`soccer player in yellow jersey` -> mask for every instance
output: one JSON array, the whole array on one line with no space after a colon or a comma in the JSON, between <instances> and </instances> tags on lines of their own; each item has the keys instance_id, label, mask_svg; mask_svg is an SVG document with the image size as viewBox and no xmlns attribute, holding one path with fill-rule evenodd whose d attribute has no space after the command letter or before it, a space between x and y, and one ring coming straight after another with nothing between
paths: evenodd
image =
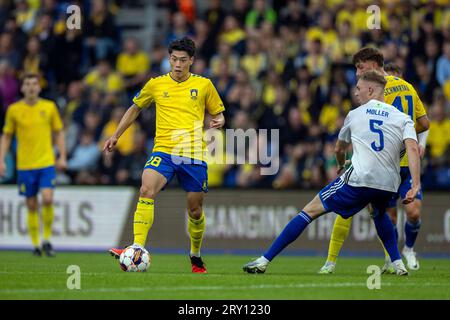
<instances>
[{"instance_id":1,"label":"soccer player in yellow jersey","mask_svg":"<svg viewBox=\"0 0 450 320\"><path fill-rule=\"evenodd\" d=\"M63 126L57 107L53 101L40 98L39 94L41 90L38 75L28 74L24 78L21 88L24 98L17 102L10 105L7 111L0 149L0 176L4 175L6 169L5 156L10 147L13 136L17 138L17 170L19 193L26 197L26 203L28 211L27 219L28 229L34 248L33 254L41 257L43 251L49 256L54 256L54 252L49 240L51 236L54 213L53 202L56 173L53 146L52 134L55 133L55 142L58 148L59 154L56 165L60 169L65 169L67 162ZM38 210L38 200L37 195L41 190L42 200L42 207L43 236L42 249L40 245L40 228Z\"/></svg>"},{"instance_id":2,"label":"soccer player in yellow jersey","mask_svg":"<svg viewBox=\"0 0 450 320\"><path fill-rule=\"evenodd\" d=\"M209 124L210 128L221 128L225 122L223 114L224 106L215 88L209 79L190 73L190 68L194 62L195 48L194 42L188 38L172 41L168 49L171 69L169 73L149 80L133 100L133 105L127 110L113 136L104 143L104 151L111 152L122 134L135 120L143 108L148 108L154 102L156 106L156 132L153 152L144 167L140 196L134 218L134 245L140 247L145 246L148 233L153 223L154 215L154 201L157 195L170 180L176 175L182 187L187 193L188 229L191 243L190 256L193 273L206 273L206 269L201 257L200 251L206 224L202 207L204 195L208 190L207 181L206 146L203 140L203 126L204 116L206 111L213 116ZM118 259L123 249L112 248L109 252Z\"/></svg>"},{"instance_id":3,"label":"soccer player in yellow jersey","mask_svg":"<svg viewBox=\"0 0 450 320\"><path fill-rule=\"evenodd\" d=\"M420 157L422 158L425 152L426 142L429 126L429 121L424 107L417 93L411 84L396 76L390 75L383 70L384 60L383 54L378 50L374 48L366 47L357 52L353 58L353 62L357 70L356 75L359 76L365 72L373 70L377 71L385 75L387 82L384 93L385 102L391 104L401 111L409 115L415 123L416 131L418 135ZM407 219L404 227L405 237L405 245L402 251L403 255L407 261L408 268L412 270L419 270L419 264L413 247L419 231L421 223L420 215L422 204L422 193L420 190L416 197L415 201L404 205ZM337 216L334 225L330 241L327 260L324 266L320 269L319 273L326 274L334 272L337 258L350 229L352 219L347 219ZM408 160L406 153L400 160L402 182L397 193L391 201L387 210L395 229L398 241L398 232L396 227L397 217L397 211L396 209L398 197L404 199L411 186L411 176L408 167ZM385 249L385 264L382 269L383 273L387 272L392 273L393 271L389 257ZM338 173L342 172L344 168L338 168Z\"/></svg>"}]
</instances>

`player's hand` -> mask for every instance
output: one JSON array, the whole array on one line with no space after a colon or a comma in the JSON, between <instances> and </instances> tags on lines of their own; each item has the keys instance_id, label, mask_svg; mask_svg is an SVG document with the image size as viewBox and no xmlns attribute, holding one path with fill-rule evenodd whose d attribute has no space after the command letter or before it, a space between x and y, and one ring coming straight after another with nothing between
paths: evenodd
<instances>
[{"instance_id":1,"label":"player's hand","mask_svg":"<svg viewBox=\"0 0 450 320\"><path fill-rule=\"evenodd\" d=\"M58 170L66 170L67 168L67 159L64 157L59 157L56 162L56 166Z\"/></svg>"},{"instance_id":2,"label":"player's hand","mask_svg":"<svg viewBox=\"0 0 450 320\"><path fill-rule=\"evenodd\" d=\"M420 187L421 186L413 186L407 193L405 199L401 202L404 204L408 204L414 201L419 191Z\"/></svg>"},{"instance_id":3,"label":"player's hand","mask_svg":"<svg viewBox=\"0 0 450 320\"><path fill-rule=\"evenodd\" d=\"M113 151L118 141L118 139L113 136L107 140L106 140L103 148L103 152L110 153Z\"/></svg>"},{"instance_id":4,"label":"player's hand","mask_svg":"<svg viewBox=\"0 0 450 320\"><path fill-rule=\"evenodd\" d=\"M0 177L4 177L6 173L6 165L5 161L0 161Z\"/></svg>"},{"instance_id":5,"label":"player's hand","mask_svg":"<svg viewBox=\"0 0 450 320\"><path fill-rule=\"evenodd\" d=\"M218 129L222 127L223 127L224 123L225 123L225 119L222 113L218 114L219 115L214 116L210 122L210 128L214 128Z\"/></svg>"},{"instance_id":6,"label":"player's hand","mask_svg":"<svg viewBox=\"0 0 450 320\"><path fill-rule=\"evenodd\" d=\"M419 144L418 146L420 159L424 159L423 158L425 154L425 148L421 145Z\"/></svg>"},{"instance_id":7,"label":"player's hand","mask_svg":"<svg viewBox=\"0 0 450 320\"><path fill-rule=\"evenodd\" d=\"M344 171L345 171L346 167L347 169L349 165L350 167L351 161L352 160L346 160L343 166L342 167L338 167L337 172L338 176L339 175Z\"/></svg>"}]
</instances>

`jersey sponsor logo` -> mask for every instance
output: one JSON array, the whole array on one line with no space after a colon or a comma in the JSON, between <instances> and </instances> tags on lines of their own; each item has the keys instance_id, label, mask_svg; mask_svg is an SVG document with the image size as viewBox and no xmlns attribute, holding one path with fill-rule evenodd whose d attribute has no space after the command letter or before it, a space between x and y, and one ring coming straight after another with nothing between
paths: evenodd
<instances>
[{"instance_id":1,"label":"jersey sponsor logo","mask_svg":"<svg viewBox=\"0 0 450 320\"><path fill-rule=\"evenodd\" d=\"M191 98L192 100L196 100L198 95L198 89L191 89L190 92Z\"/></svg>"},{"instance_id":2,"label":"jersey sponsor logo","mask_svg":"<svg viewBox=\"0 0 450 320\"><path fill-rule=\"evenodd\" d=\"M163 98L169 98L169 96L168 92L163 92Z\"/></svg>"}]
</instances>

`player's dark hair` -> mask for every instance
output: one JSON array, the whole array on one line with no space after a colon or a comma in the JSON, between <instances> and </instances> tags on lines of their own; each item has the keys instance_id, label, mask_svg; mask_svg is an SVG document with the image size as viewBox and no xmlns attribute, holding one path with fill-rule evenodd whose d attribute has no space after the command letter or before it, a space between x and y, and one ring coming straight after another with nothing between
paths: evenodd
<instances>
[{"instance_id":1,"label":"player's dark hair","mask_svg":"<svg viewBox=\"0 0 450 320\"><path fill-rule=\"evenodd\" d=\"M390 62L384 66L384 69L387 73L392 74L399 75L401 78L402 72L400 66L392 62Z\"/></svg>"},{"instance_id":2,"label":"player's dark hair","mask_svg":"<svg viewBox=\"0 0 450 320\"><path fill-rule=\"evenodd\" d=\"M381 51L375 48L371 47L365 47L361 49L353 56L353 64L355 65L360 62L364 62L371 61L375 62L381 67L383 67L384 63L384 57Z\"/></svg>"},{"instance_id":3,"label":"player's dark hair","mask_svg":"<svg viewBox=\"0 0 450 320\"><path fill-rule=\"evenodd\" d=\"M195 54L196 49L194 41L187 37L183 37L182 39L178 39L173 41L169 44L168 51L171 55L174 50L179 51L184 51L190 56L188 57L193 57Z\"/></svg>"},{"instance_id":4,"label":"player's dark hair","mask_svg":"<svg viewBox=\"0 0 450 320\"><path fill-rule=\"evenodd\" d=\"M25 81L25 80L34 78L38 80L39 82L40 80L40 76L38 74L34 73L25 73L27 74L23 75L21 81L22 79L22 85Z\"/></svg>"},{"instance_id":5,"label":"player's dark hair","mask_svg":"<svg viewBox=\"0 0 450 320\"><path fill-rule=\"evenodd\" d=\"M358 79L361 80L371 82L379 85L384 89L385 86L387 82L384 75L383 75L378 72L374 71L367 71L360 75Z\"/></svg>"}]
</instances>

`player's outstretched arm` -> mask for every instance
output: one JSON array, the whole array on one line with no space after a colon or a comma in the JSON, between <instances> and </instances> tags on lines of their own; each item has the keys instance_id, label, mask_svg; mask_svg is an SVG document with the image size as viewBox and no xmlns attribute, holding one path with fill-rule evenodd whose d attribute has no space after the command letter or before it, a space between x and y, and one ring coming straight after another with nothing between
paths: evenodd
<instances>
[{"instance_id":1,"label":"player's outstretched arm","mask_svg":"<svg viewBox=\"0 0 450 320\"><path fill-rule=\"evenodd\" d=\"M429 125L430 125L428 117L425 115L415 120L417 121L416 122L416 130L418 138L419 148L419 155L421 159L424 157L426 146L427 139L429 132Z\"/></svg>"},{"instance_id":2,"label":"player's outstretched arm","mask_svg":"<svg viewBox=\"0 0 450 320\"><path fill-rule=\"evenodd\" d=\"M335 148L335 153L338 166L337 172L338 176L345 168L346 162L346 151L349 145L350 144L342 140L337 140Z\"/></svg>"},{"instance_id":3,"label":"player's outstretched arm","mask_svg":"<svg viewBox=\"0 0 450 320\"><path fill-rule=\"evenodd\" d=\"M59 154L58 158L56 162L56 167L61 170L65 170L67 167L67 155L65 141L65 134L63 130L59 130L61 131L56 132L55 139Z\"/></svg>"},{"instance_id":4,"label":"player's outstretched arm","mask_svg":"<svg viewBox=\"0 0 450 320\"><path fill-rule=\"evenodd\" d=\"M214 128L219 129L223 127L225 123L225 119L223 114L222 112L213 116L211 121L210 122L210 128Z\"/></svg>"},{"instance_id":5,"label":"player's outstretched arm","mask_svg":"<svg viewBox=\"0 0 450 320\"><path fill-rule=\"evenodd\" d=\"M126 112L122 118L113 136L106 140L103 149L104 152L112 152L116 145L118 140L120 137L133 122L134 122L141 111L141 107L140 109L136 104L133 104Z\"/></svg>"},{"instance_id":6,"label":"player's outstretched arm","mask_svg":"<svg viewBox=\"0 0 450 320\"><path fill-rule=\"evenodd\" d=\"M403 202L405 204L412 202L415 198L420 189L420 163L418 143L413 139L408 138L404 141L406 149L408 156L408 163L412 178L412 185L411 189L407 192L406 196Z\"/></svg>"},{"instance_id":7,"label":"player's outstretched arm","mask_svg":"<svg viewBox=\"0 0 450 320\"><path fill-rule=\"evenodd\" d=\"M4 176L6 172L6 167L5 158L8 151L10 147L12 139L12 135L4 133L1 138L0 143L0 177Z\"/></svg>"}]
</instances>

